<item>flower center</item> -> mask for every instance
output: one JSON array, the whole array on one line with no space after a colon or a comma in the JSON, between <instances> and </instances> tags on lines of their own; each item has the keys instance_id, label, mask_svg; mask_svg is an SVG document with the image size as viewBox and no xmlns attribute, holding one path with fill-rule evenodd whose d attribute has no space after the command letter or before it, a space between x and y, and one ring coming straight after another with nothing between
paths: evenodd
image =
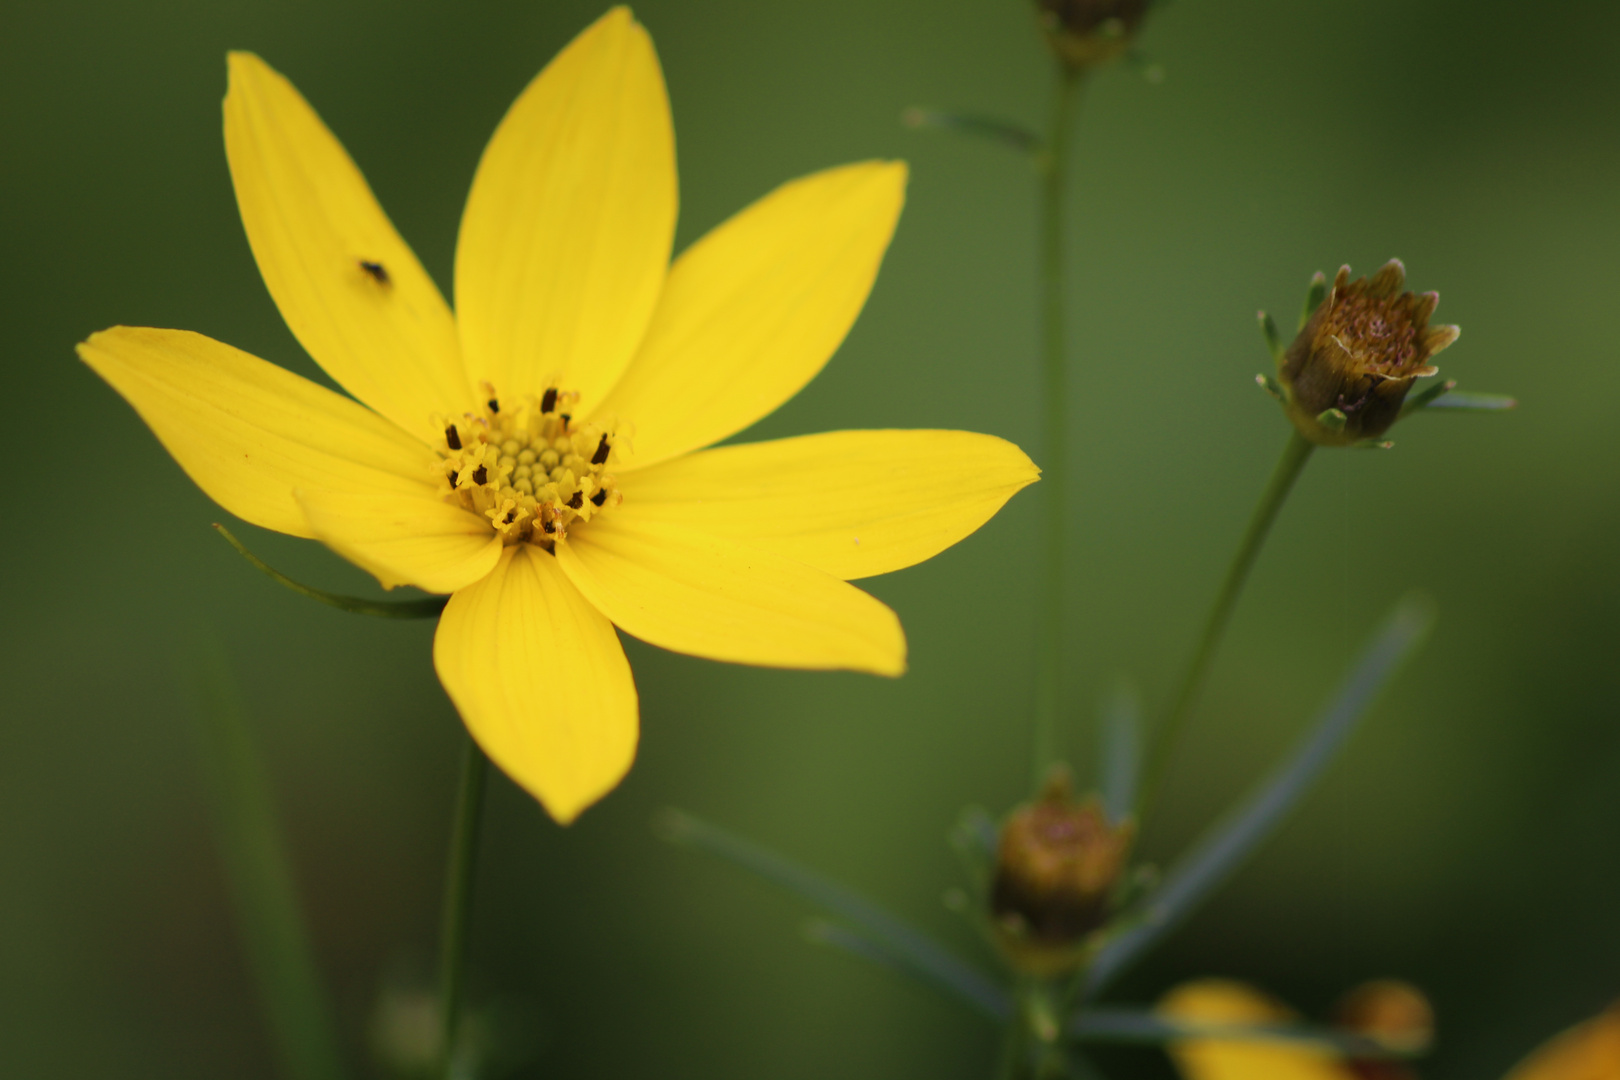
<instances>
[{"instance_id":1,"label":"flower center","mask_svg":"<svg viewBox=\"0 0 1620 1080\"><path fill-rule=\"evenodd\" d=\"M1339 300L1330 313L1325 329L1349 355L1354 366L1363 373L1399 378L1421 364L1424 359L1419 338L1420 328L1414 320L1411 308L1414 299L1411 292L1391 297L1376 297L1353 293Z\"/></svg>"},{"instance_id":2,"label":"flower center","mask_svg":"<svg viewBox=\"0 0 1620 1080\"><path fill-rule=\"evenodd\" d=\"M608 469L614 458L615 434L593 423L575 424L570 412L579 395L549 387L538 399L530 396L516 405L501 402L486 383L487 406L481 413L443 419L443 439L436 468L448 484L448 499L489 519L506 544L533 542L549 550L573 528L623 500Z\"/></svg>"}]
</instances>

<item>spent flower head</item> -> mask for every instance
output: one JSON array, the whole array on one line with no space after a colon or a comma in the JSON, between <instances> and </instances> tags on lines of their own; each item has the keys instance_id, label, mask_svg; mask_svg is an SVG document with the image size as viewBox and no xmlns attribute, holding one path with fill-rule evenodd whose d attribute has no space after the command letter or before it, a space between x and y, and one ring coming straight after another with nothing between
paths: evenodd
<instances>
[{"instance_id":1,"label":"spent flower head","mask_svg":"<svg viewBox=\"0 0 1620 1080\"><path fill-rule=\"evenodd\" d=\"M1113 60L1127 51L1151 5L1151 0L1037 0L1037 17L1049 45L1061 63L1073 70L1085 70Z\"/></svg>"},{"instance_id":2,"label":"spent flower head","mask_svg":"<svg viewBox=\"0 0 1620 1080\"><path fill-rule=\"evenodd\" d=\"M1370 278L1349 279L1349 266L1340 268L1332 286L1278 361L1278 377L1288 414L1300 433L1318 445L1345 446L1377 439L1394 423L1415 380L1439 372L1430 361L1459 338L1459 327L1427 325L1438 303L1438 294L1403 291L1405 271L1401 261L1392 259Z\"/></svg>"},{"instance_id":3,"label":"spent flower head","mask_svg":"<svg viewBox=\"0 0 1620 1080\"><path fill-rule=\"evenodd\" d=\"M1093 932L1103 927L1113 911L1116 887L1125 868L1136 830L1129 820L1112 824L1100 798L1094 795L1076 801L1067 769L1055 768L1039 797L1009 814L1000 831L989 903L998 943L1013 966L1030 974L1049 975L1078 968L1087 954Z\"/></svg>"},{"instance_id":4,"label":"spent flower head","mask_svg":"<svg viewBox=\"0 0 1620 1080\"><path fill-rule=\"evenodd\" d=\"M564 822L616 785L631 764L638 737L638 695L615 628L674 651L743 664L901 674L906 643L894 612L846 582L918 563L973 532L1038 472L1018 447L994 437L954 431L846 431L704 450L770 413L816 376L864 305L903 204L906 167L878 160L835 168L787 183L711 231L670 263L677 199L673 132L662 74L648 33L621 6L601 17L549 63L513 104L482 155L462 219L455 260L454 312L385 214L347 152L288 80L251 53L232 54L225 110L226 157L258 269L291 331L350 398L197 333L120 326L91 336L79 356L129 401L191 478L228 511L265 528L322 541L379 579L449 596L432 650L440 680L483 751Z\"/></svg>"}]
</instances>

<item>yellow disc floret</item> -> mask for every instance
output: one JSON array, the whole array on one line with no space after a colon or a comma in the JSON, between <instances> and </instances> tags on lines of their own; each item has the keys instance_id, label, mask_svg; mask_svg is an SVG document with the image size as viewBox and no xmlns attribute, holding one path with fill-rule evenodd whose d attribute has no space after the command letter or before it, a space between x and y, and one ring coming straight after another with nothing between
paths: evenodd
<instances>
[{"instance_id":1,"label":"yellow disc floret","mask_svg":"<svg viewBox=\"0 0 1620 1080\"><path fill-rule=\"evenodd\" d=\"M615 479L607 470L615 459L615 434L594 423L574 423L571 412L578 395L551 387L539 398L529 397L516 406L501 402L486 384L487 406L482 413L443 418L438 470L447 485L448 498L488 519L506 543L533 542L549 550L573 528L621 501Z\"/></svg>"}]
</instances>

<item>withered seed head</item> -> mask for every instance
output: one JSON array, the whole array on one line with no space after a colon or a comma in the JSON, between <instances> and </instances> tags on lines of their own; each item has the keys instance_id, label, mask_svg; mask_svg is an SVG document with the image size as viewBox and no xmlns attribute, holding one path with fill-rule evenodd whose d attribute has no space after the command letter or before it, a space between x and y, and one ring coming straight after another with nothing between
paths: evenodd
<instances>
[{"instance_id":1,"label":"withered seed head","mask_svg":"<svg viewBox=\"0 0 1620 1080\"><path fill-rule=\"evenodd\" d=\"M1061 62L1071 69L1083 70L1106 62L1125 52L1147 12L1151 0L1036 0L1038 19L1050 45Z\"/></svg>"},{"instance_id":2,"label":"withered seed head","mask_svg":"<svg viewBox=\"0 0 1620 1080\"><path fill-rule=\"evenodd\" d=\"M990 901L998 939L1013 966L1032 974L1051 975L1075 968L1083 959L1087 936L1104 925L1111 913L1115 885L1125 867L1135 829L1130 821L1111 826L1100 800L1094 795L1078 803L1072 797L1067 771L1056 770L1038 800L1014 810L1001 829Z\"/></svg>"},{"instance_id":3,"label":"withered seed head","mask_svg":"<svg viewBox=\"0 0 1620 1080\"><path fill-rule=\"evenodd\" d=\"M1406 272L1399 260L1392 260L1371 277L1349 282L1349 266L1340 268L1331 289L1279 361L1278 379L1285 393L1289 416L1303 436L1320 445L1350 445L1378 437L1398 419L1401 406L1415 379L1438 373L1430 360L1459 337L1457 326L1427 326L1438 302L1438 293L1415 294L1402 289Z\"/></svg>"},{"instance_id":4,"label":"withered seed head","mask_svg":"<svg viewBox=\"0 0 1620 1080\"><path fill-rule=\"evenodd\" d=\"M1435 1021L1433 1009L1425 995L1413 986L1400 980L1381 979L1359 985L1344 996L1335 1007L1333 1019L1336 1027L1373 1040L1398 1053L1413 1054L1427 1049L1433 1038ZM1345 1062L1360 1080L1416 1080L1416 1073L1403 1061L1380 1058L1351 1058Z\"/></svg>"}]
</instances>

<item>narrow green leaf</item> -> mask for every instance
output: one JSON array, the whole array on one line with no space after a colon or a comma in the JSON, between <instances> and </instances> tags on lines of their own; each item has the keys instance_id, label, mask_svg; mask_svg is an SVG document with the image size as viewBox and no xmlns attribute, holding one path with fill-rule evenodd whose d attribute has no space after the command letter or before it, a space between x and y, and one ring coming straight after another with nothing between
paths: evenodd
<instances>
[{"instance_id":1,"label":"narrow green leaf","mask_svg":"<svg viewBox=\"0 0 1620 1080\"><path fill-rule=\"evenodd\" d=\"M1283 355L1284 346L1280 340L1276 324L1268 312L1260 311L1257 315L1259 326L1269 352L1275 362L1280 363Z\"/></svg>"},{"instance_id":2,"label":"narrow green leaf","mask_svg":"<svg viewBox=\"0 0 1620 1080\"><path fill-rule=\"evenodd\" d=\"M1454 380L1440 380L1427 385L1417 392L1409 395L1403 403L1399 415L1403 417L1430 406L1438 399L1453 390L1457 384Z\"/></svg>"},{"instance_id":3,"label":"narrow green leaf","mask_svg":"<svg viewBox=\"0 0 1620 1080\"><path fill-rule=\"evenodd\" d=\"M1333 431L1342 431L1346 425L1348 418L1346 413L1336 408L1330 408L1318 414L1316 418L1317 423L1323 427Z\"/></svg>"},{"instance_id":4,"label":"narrow green leaf","mask_svg":"<svg viewBox=\"0 0 1620 1080\"><path fill-rule=\"evenodd\" d=\"M1100 785L1105 807L1111 822L1120 822L1133 811L1140 778L1141 760L1141 701L1133 688L1122 681L1105 703L1100 726L1101 744L1099 751L1101 766Z\"/></svg>"},{"instance_id":5,"label":"narrow green leaf","mask_svg":"<svg viewBox=\"0 0 1620 1080\"><path fill-rule=\"evenodd\" d=\"M1041 149L1041 141L1037 135L1014 122L992 117L910 107L903 111L901 118L903 124L914 129L935 129L982 139L1031 157Z\"/></svg>"},{"instance_id":6,"label":"narrow green leaf","mask_svg":"<svg viewBox=\"0 0 1620 1080\"><path fill-rule=\"evenodd\" d=\"M659 833L672 843L717 856L850 921L871 935L877 945L916 973L1001 1019L1011 1014L1006 993L993 980L925 934L848 889L795 864L766 849L673 808L662 813L654 824Z\"/></svg>"},{"instance_id":7,"label":"narrow green leaf","mask_svg":"<svg viewBox=\"0 0 1620 1080\"><path fill-rule=\"evenodd\" d=\"M971 805L963 810L947 835L948 843L957 854L977 891L983 892L989 887L998 843L998 829L996 823L984 809Z\"/></svg>"},{"instance_id":8,"label":"narrow green leaf","mask_svg":"<svg viewBox=\"0 0 1620 1080\"><path fill-rule=\"evenodd\" d=\"M250 551L221 524L214 523L212 527L249 563L274 581L299 594L345 611L377 617L400 619L435 618L442 612L449 598L436 596L406 601L376 601L328 592L304 585L288 577L266 564Z\"/></svg>"},{"instance_id":9,"label":"narrow green leaf","mask_svg":"<svg viewBox=\"0 0 1620 1080\"><path fill-rule=\"evenodd\" d=\"M200 763L210 796L215 836L226 877L238 931L241 936L261 1006L272 1035L281 1074L291 1080L341 1080L345 1073L298 900L266 773L230 669L221 654L206 652L194 675L196 694L194 733Z\"/></svg>"},{"instance_id":10,"label":"narrow green leaf","mask_svg":"<svg viewBox=\"0 0 1620 1080\"><path fill-rule=\"evenodd\" d=\"M1091 1008L1073 1017L1067 1027L1068 1037L1077 1042L1152 1045L1186 1039L1211 1039L1256 1040L1307 1044L1333 1050L1346 1057L1367 1060L1397 1060L1414 1056L1374 1039L1335 1029L1306 1025L1250 1025L1186 1021L1163 1016L1148 1010L1121 1008Z\"/></svg>"},{"instance_id":11,"label":"narrow green leaf","mask_svg":"<svg viewBox=\"0 0 1620 1080\"><path fill-rule=\"evenodd\" d=\"M1326 298L1327 290L1327 280L1324 273L1318 271L1313 276L1309 285L1298 326L1298 330L1302 330L1316 310Z\"/></svg>"},{"instance_id":12,"label":"narrow green leaf","mask_svg":"<svg viewBox=\"0 0 1620 1080\"><path fill-rule=\"evenodd\" d=\"M810 941L840 949L869 962L896 972L923 984L936 991L949 990L954 997L973 1007L989 1019L1004 1023L1011 1015L1010 999L1000 988L976 980L963 982L944 977L939 970L918 964L913 955L890 948L879 942L832 921L812 918L804 927L805 936Z\"/></svg>"},{"instance_id":13,"label":"narrow green leaf","mask_svg":"<svg viewBox=\"0 0 1620 1080\"><path fill-rule=\"evenodd\" d=\"M1511 396L1495 394L1464 392L1453 392L1428 404L1428 410L1483 411L1490 412L1511 410L1517 407L1518 401Z\"/></svg>"},{"instance_id":14,"label":"narrow green leaf","mask_svg":"<svg viewBox=\"0 0 1620 1080\"><path fill-rule=\"evenodd\" d=\"M1424 597L1412 596L1402 600L1370 642L1329 702L1290 753L1244 802L1232 810L1180 859L1141 908L1125 912L1122 918L1139 923L1107 941L1086 975L1085 994L1092 997L1188 915L1275 831L1336 755L1384 686L1423 640L1433 622L1432 604Z\"/></svg>"}]
</instances>

